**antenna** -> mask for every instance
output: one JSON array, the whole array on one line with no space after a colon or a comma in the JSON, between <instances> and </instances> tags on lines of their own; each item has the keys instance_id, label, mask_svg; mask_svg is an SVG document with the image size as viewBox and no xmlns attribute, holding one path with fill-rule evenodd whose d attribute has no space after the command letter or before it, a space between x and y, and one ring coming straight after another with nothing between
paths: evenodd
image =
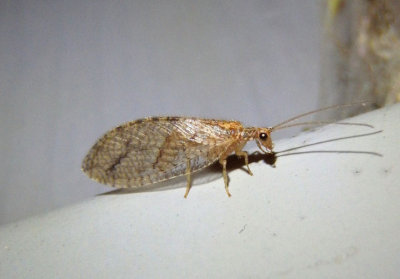
<instances>
[{"instance_id":1,"label":"antenna","mask_svg":"<svg viewBox=\"0 0 400 279\"><path fill-rule=\"evenodd\" d=\"M331 124L335 122L305 122L286 125L285 124L289 123L309 115L313 114L327 110L336 109L358 105L365 106L373 102L367 102L363 101L365 102L357 102L348 104L336 105L326 107L318 109L298 115L288 119L274 126L270 129L272 131L290 127L302 125L311 125L315 123L314 125L325 124ZM371 127L373 126L365 124L359 123L348 123L346 124L341 124L344 125L354 125L367 126ZM337 123L335 124L339 124L341 123Z\"/></svg>"},{"instance_id":2,"label":"antenna","mask_svg":"<svg viewBox=\"0 0 400 279\"><path fill-rule=\"evenodd\" d=\"M274 131L278 130L292 127L297 126L316 125L322 125L329 124L342 125L361 126L372 128L374 128L374 126L365 123L347 122L339 122L321 121L311 121L309 122L302 122L291 124L286 125L282 125L277 128L274 128Z\"/></svg>"}]
</instances>

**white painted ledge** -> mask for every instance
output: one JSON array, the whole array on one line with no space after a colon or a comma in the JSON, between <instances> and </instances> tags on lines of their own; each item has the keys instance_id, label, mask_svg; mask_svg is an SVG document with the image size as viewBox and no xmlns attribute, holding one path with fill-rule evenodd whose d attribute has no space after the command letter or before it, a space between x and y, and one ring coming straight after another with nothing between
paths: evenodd
<instances>
[{"instance_id":1,"label":"white painted ledge","mask_svg":"<svg viewBox=\"0 0 400 279\"><path fill-rule=\"evenodd\" d=\"M400 175L399 158L400 104L366 114L351 120L373 124L377 129L331 125L296 137L275 142L277 150L324 140L384 130L378 134L334 141L301 149L296 151L325 151L280 157L274 169L262 161L250 164L254 176L250 176L242 169L230 171L230 188L233 198L228 198L224 190L222 177L211 182L193 187L187 200L183 198L184 188L131 194L98 196L85 202L0 228L0 278L328 278L398 278L400 271ZM362 153L330 153L326 151L360 151ZM367 152L381 153L383 157L373 155Z\"/></svg>"}]
</instances>

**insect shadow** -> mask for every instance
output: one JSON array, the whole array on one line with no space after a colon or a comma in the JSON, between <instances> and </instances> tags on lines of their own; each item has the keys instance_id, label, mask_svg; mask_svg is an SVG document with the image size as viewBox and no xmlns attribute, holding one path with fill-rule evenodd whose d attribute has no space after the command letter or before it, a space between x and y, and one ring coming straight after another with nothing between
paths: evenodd
<instances>
[{"instance_id":1,"label":"insect shadow","mask_svg":"<svg viewBox=\"0 0 400 279\"><path fill-rule=\"evenodd\" d=\"M374 135L382 132L382 130L374 132L343 137L335 138L317 142L306 144L283 150L271 153L262 153L258 151L253 152L248 155L249 164L262 161L270 166L275 167L276 160L280 157L318 153L327 153L364 154L382 157L383 155L378 152L346 150L321 150L297 151L299 149L326 143L354 138ZM162 191L186 187L186 176L181 176L169 180L137 188L130 188L118 189L100 194L98 195L114 195L145 192ZM222 167L217 160L215 163L197 172L193 173L193 185L201 185L218 179L222 179L221 174ZM233 154L227 157L227 170L228 172L240 169L247 173L247 169L245 167L243 159Z\"/></svg>"},{"instance_id":2,"label":"insect shadow","mask_svg":"<svg viewBox=\"0 0 400 279\"><path fill-rule=\"evenodd\" d=\"M132 193L162 191L186 187L186 176L181 176L172 179L137 188L130 188L118 189L100 194L98 195L114 195ZM221 174L222 172L222 165L217 161L209 166L199 171L192 174L193 180L193 186L196 186L208 183L222 178ZM256 151L248 155L249 164L262 161L274 167L277 158L274 152L265 154L258 151ZM243 159L233 154L227 157L227 172L233 171L237 169L240 169L247 173L247 169L245 167Z\"/></svg>"}]
</instances>

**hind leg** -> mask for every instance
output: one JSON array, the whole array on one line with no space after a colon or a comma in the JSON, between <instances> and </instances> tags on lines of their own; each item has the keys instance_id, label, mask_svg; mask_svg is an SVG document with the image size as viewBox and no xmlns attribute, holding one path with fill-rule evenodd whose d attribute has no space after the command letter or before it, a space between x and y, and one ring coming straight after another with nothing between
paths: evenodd
<instances>
[{"instance_id":1,"label":"hind leg","mask_svg":"<svg viewBox=\"0 0 400 279\"><path fill-rule=\"evenodd\" d=\"M187 180L187 184L186 191L184 197L184 198L188 198L187 197L191 188L191 168L190 161L188 158L187 163L186 172Z\"/></svg>"}]
</instances>

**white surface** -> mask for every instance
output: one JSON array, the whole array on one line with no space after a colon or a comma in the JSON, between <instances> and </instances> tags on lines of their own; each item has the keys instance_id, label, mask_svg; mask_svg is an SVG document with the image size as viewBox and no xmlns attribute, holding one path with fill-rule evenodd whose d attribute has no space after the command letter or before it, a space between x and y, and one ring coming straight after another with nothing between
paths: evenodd
<instances>
[{"instance_id":1,"label":"white surface","mask_svg":"<svg viewBox=\"0 0 400 279\"><path fill-rule=\"evenodd\" d=\"M250 164L254 177L239 168L229 173L232 198L226 196L221 178L206 184L193 187L187 200L183 198L184 188L165 191L98 196L82 203L0 228L0 278L253 278L398 278L400 271L400 217L399 157L400 104L389 108L362 115L352 120L375 125L374 131L365 127L329 126L294 138L276 141L276 150L337 138L359 135L383 129L383 132L367 136L349 138L311 146L297 151L324 152L279 157L275 169L262 162ZM373 152L381 153L383 157L375 156Z\"/></svg>"},{"instance_id":2,"label":"white surface","mask_svg":"<svg viewBox=\"0 0 400 279\"><path fill-rule=\"evenodd\" d=\"M296 114L316 108L319 82L319 7L314 0L291 1L243 1L239 0L207 1L188 0L182 1L125 0L119 1L57 0L0 1L0 159L0 225L92 196L108 189L86 179L80 170L81 161L91 146L104 132L121 123L148 116L169 115L180 115L222 119L236 119L248 125L269 126Z\"/></svg>"}]
</instances>

